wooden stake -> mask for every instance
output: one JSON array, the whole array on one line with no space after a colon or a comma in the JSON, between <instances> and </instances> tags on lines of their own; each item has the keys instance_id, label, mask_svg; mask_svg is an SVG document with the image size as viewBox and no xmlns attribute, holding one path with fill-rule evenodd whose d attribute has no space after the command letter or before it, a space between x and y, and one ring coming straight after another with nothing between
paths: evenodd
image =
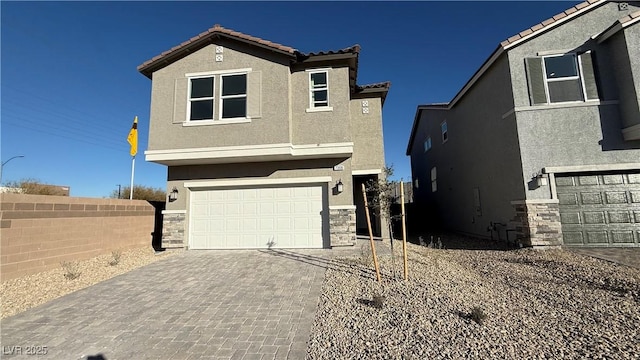
<instances>
[{"instance_id":1,"label":"wooden stake","mask_svg":"<svg viewBox=\"0 0 640 360\"><path fill-rule=\"evenodd\" d=\"M404 197L404 190L403 181L401 181L400 184L401 209L402 225L403 247L404 274L404 281L408 280L408 269L407 252L406 227Z\"/></svg>"},{"instance_id":2,"label":"wooden stake","mask_svg":"<svg viewBox=\"0 0 640 360\"><path fill-rule=\"evenodd\" d=\"M376 270L377 281L381 284L381 277L374 243L372 231L372 227L370 218L370 214L368 204L366 193L365 185L361 183L362 187L362 191L364 199L365 210L367 221L371 247L375 270Z\"/></svg>"}]
</instances>

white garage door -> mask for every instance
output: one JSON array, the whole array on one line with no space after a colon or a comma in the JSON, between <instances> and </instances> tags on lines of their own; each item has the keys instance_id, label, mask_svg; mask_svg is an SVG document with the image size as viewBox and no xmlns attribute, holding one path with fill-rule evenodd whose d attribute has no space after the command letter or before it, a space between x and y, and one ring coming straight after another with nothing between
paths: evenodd
<instances>
[{"instance_id":1,"label":"white garage door","mask_svg":"<svg viewBox=\"0 0 640 360\"><path fill-rule=\"evenodd\" d=\"M191 249L223 249L266 248L270 246L276 248L323 248L323 185L311 185L295 186L287 185L283 186L201 190L191 191L190 220L189 236Z\"/></svg>"}]
</instances>

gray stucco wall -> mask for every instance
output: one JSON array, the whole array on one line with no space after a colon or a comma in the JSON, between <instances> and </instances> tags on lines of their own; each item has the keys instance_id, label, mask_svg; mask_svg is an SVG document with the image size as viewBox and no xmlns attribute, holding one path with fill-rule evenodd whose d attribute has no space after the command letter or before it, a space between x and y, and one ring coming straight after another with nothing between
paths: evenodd
<instances>
[{"instance_id":1,"label":"gray stucco wall","mask_svg":"<svg viewBox=\"0 0 640 360\"><path fill-rule=\"evenodd\" d=\"M359 170L382 169L385 165L382 116L382 106L380 98L361 98L350 101L350 116L351 120L350 129L354 146L354 151L352 159L352 164L353 170ZM362 100L368 101L368 113L363 113Z\"/></svg>"},{"instance_id":2,"label":"gray stucco wall","mask_svg":"<svg viewBox=\"0 0 640 360\"><path fill-rule=\"evenodd\" d=\"M609 27L616 21L626 15L639 9L638 2L629 2L629 10L619 12L617 3L609 2L581 16L574 18L569 21L523 43L508 51L512 78L512 85L514 97L514 102L516 107L530 106L529 96L525 68L525 58L538 56L539 51L556 51L560 53L576 50L593 50L596 55L595 63L608 61L606 53L606 45L598 44L591 37L598 34ZM601 76L597 77L601 99L606 100L617 99L617 86L614 76L607 76L611 73L603 73L604 69L596 69Z\"/></svg>"},{"instance_id":3,"label":"gray stucco wall","mask_svg":"<svg viewBox=\"0 0 640 360\"><path fill-rule=\"evenodd\" d=\"M248 145L290 142L289 129L289 90L288 86L290 73L287 56L279 55L237 43L221 39L215 44L211 44L153 73L149 138L149 150ZM185 74L203 72L239 69L251 68L253 75L260 81L262 90L259 95L260 116L247 123L209 125L185 127L183 123L186 119L188 88L188 81ZM224 46L222 62L215 62L215 45ZM220 83L216 82L215 87L217 93ZM216 98L215 106L217 112L219 104Z\"/></svg>"},{"instance_id":4,"label":"gray stucco wall","mask_svg":"<svg viewBox=\"0 0 640 360\"><path fill-rule=\"evenodd\" d=\"M605 44L608 48L612 58L614 72L619 89L618 93L620 102L620 107L623 127L628 127L640 124L640 24L636 24L626 28L606 40Z\"/></svg>"},{"instance_id":5,"label":"gray stucco wall","mask_svg":"<svg viewBox=\"0 0 640 360\"><path fill-rule=\"evenodd\" d=\"M309 73L304 70L296 70L291 73L292 119L292 144L336 143L352 141L349 118L350 114L349 107L350 92L348 67L329 67L328 80L329 92L328 96L329 106L333 108L333 111L311 112L305 112L309 107ZM323 66L319 68L327 68Z\"/></svg>"},{"instance_id":6,"label":"gray stucco wall","mask_svg":"<svg viewBox=\"0 0 640 360\"><path fill-rule=\"evenodd\" d=\"M512 84L516 109L517 127L521 150L523 186L526 190L526 199L547 199L551 197L549 186L529 189L529 183L532 179L532 174L539 172L545 167L558 166L588 165L637 162L640 157L640 141L624 141L621 132L623 125L620 108L624 108L618 101L622 102L626 95L620 94L629 91L628 84L623 81L617 72L624 78L625 69L616 67L621 64L621 53L623 45L616 47L615 42L598 44L590 37L601 32L628 13L638 10L637 4L631 3L629 11L619 11L616 3L607 3L588 13L572 20L510 50L508 54L513 80ZM596 74L601 102L544 105L530 106L524 58L537 56L538 52L557 51L561 52L573 50L593 50Z\"/></svg>"},{"instance_id":7,"label":"gray stucco wall","mask_svg":"<svg viewBox=\"0 0 640 360\"><path fill-rule=\"evenodd\" d=\"M432 110L424 111L412 149L412 169L419 179L419 188L414 191L415 202L435 203L443 223L447 227L458 231L488 237L487 228L490 222L500 222L506 224L515 214L510 202L522 198L523 194L517 132L513 116L503 119L503 115L513 108L507 59L503 56L494 65L450 111ZM435 165L437 169L437 192L431 193L430 170ZM440 125L445 118L448 125L448 141L442 144ZM474 188L479 188L481 213L477 213L474 204ZM424 154L423 142L428 133L432 136L432 149Z\"/></svg>"}]
</instances>

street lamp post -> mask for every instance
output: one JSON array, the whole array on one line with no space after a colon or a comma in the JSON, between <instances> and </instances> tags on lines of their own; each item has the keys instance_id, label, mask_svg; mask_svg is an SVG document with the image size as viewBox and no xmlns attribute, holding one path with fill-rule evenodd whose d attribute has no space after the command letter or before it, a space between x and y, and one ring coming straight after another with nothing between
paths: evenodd
<instances>
[{"instance_id":1,"label":"street lamp post","mask_svg":"<svg viewBox=\"0 0 640 360\"><path fill-rule=\"evenodd\" d=\"M0 164L0 184L2 184L2 181L1 181L3 173L3 168L7 163L16 158L22 158L25 156L23 155L16 155L18 156L14 156L5 161Z\"/></svg>"}]
</instances>

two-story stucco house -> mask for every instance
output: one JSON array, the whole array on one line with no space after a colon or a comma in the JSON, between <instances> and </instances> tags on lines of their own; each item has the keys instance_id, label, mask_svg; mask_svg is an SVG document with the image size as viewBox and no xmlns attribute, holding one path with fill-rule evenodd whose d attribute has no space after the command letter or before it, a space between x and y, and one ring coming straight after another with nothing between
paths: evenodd
<instances>
[{"instance_id":1,"label":"two-story stucco house","mask_svg":"<svg viewBox=\"0 0 640 360\"><path fill-rule=\"evenodd\" d=\"M390 84L386 82L361 86L356 84L360 46L335 51L303 53L293 48L216 26L140 65L137 69L152 81L148 148L145 152L146 160L168 166L167 186L169 195L163 222L163 246L197 249L252 248L326 248L355 244L356 228L365 226L360 183L379 177L384 167L384 155L382 131L382 109ZM382 226L377 224L378 235Z\"/></svg>"},{"instance_id":2,"label":"two-story stucco house","mask_svg":"<svg viewBox=\"0 0 640 360\"><path fill-rule=\"evenodd\" d=\"M475 236L520 242L524 245L536 247L565 245L582 246L640 246L640 2L628 2L591 0L575 6L502 42L492 54L450 102L418 106L406 153L411 159L415 203L446 228Z\"/></svg>"}]
</instances>

